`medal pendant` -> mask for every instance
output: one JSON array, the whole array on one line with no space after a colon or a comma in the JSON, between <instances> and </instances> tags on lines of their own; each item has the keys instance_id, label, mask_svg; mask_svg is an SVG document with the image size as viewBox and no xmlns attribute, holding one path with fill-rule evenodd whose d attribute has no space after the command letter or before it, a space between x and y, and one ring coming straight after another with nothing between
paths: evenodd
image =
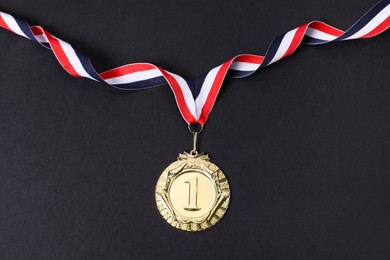
<instances>
[{"instance_id":1,"label":"medal pendant","mask_svg":"<svg viewBox=\"0 0 390 260\"><path fill-rule=\"evenodd\" d=\"M157 207L160 213L167 222L176 228L187 231L200 231L209 228L217 223L224 215L229 205L230 199L230 190L228 181L222 171L214 164L210 160L209 156L204 154L200 154L195 150L188 153L179 154L178 160L169 165L161 175L156 185L155 196Z\"/></svg>"}]
</instances>

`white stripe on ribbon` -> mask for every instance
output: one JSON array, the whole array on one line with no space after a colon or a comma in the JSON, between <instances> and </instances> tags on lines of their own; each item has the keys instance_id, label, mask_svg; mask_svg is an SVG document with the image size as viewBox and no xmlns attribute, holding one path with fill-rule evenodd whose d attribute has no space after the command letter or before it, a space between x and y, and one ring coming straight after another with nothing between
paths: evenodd
<instances>
[{"instance_id":1,"label":"white stripe on ribbon","mask_svg":"<svg viewBox=\"0 0 390 260\"><path fill-rule=\"evenodd\" d=\"M114 84L112 85L120 84L124 84L131 83L139 81L151 79L157 77L162 76L162 73L157 68L153 68L155 69L145 70L146 71L132 72L132 73L116 77L109 78L104 80L109 84Z\"/></svg>"},{"instance_id":2,"label":"white stripe on ribbon","mask_svg":"<svg viewBox=\"0 0 390 260\"><path fill-rule=\"evenodd\" d=\"M258 69L260 65L260 64L244 62L233 61L229 69L241 71L254 71Z\"/></svg>"},{"instance_id":3,"label":"white stripe on ribbon","mask_svg":"<svg viewBox=\"0 0 390 260\"><path fill-rule=\"evenodd\" d=\"M80 76L89 78L95 81L97 81L97 80L88 74L85 70L75 52L75 51L72 46L68 43L58 38L53 36L56 40L58 40L69 61L75 70Z\"/></svg>"},{"instance_id":4,"label":"white stripe on ribbon","mask_svg":"<svg viewBox=\"0 0 390 260\"><path fill-rule=\"evenodd\" d=\"M210 92L210 91L215 79L218 72L222 66L221 64L220 66L216 67L209 71L204 81L199 94L195 101L196 103L197 110L196 119L198 120L200 116L201 112Z\"/></svg>"},{"instance_id":5,"label":"white stripe on ribbon","mask_svg":"<svg viewBox=\"0 0 390 260\"><path fill-rule=\"evenodd\" d=\"M295 29L294 29L285 34L281 42L275 55L272 60L271 60L267 66L281 59L285 53L286 53L292 42L296 32L299 29L297 28Z\"/></svg>"},{"instance_id":6,"label":"white stripe on ribbon","mask_svg":"<svg viewBox=\"0 0 390 260\"><path fill-rule=\"evenodd\" d=\"M26 38L29 39L20 28L16 21L11 15L1 12L0 13L0 14L4 21L11 30L17 34Z\"/></svg>"},{"instance_id":7,"label":"white stripe on ribbon","mask_svg":"<svg viewBox=\"0 0 390 260\"><path fill-rule=\"evenodd\" d=\"M197 119L196 116L196 108L195 101L193 97L192 93L186 81L180 76L170 72L166 71L169 74L173 77L174 77L180 88L184 97L185 101L186 104L189 110L193 117ZM176 101L177 103L177 98Z\"/></svg>"},{"instance_id":8,"label":"white stripe on ribbon","mask_svg":"<svg viewBox=\"0 0 390 260\"><path fill-rule=\"evenodd\" d=\"M39 34L41 35L34 35L35 38L38 42L43 43L49 43L48 39L47 38L44 34Z\"/></svg>"},{"instance_id":9,"label":"white stripe on ribbon","mask_svg":"<svg viewBox=\"0 0 390 260\"><path fill-rule=\"evenodd\" d=\"M368 23L360 30L354 34L349 37L343 40L350 40L359 38L365 35L370 32L383 22L385 20L389 17L390 11L390 5L388 5L381 11Z\"/></svg>"},{"instance_id":10,"label":"white stripe on ribbon","mask_svg":"<svg viewBox=\"0 0 390 260\"><path fill-rule=\"evenodd\" d=\"M337 38L337 36L332 35L319 30L314 28L308 27L305 33L305 35L319 40L330 41L331 41Z\"/></svg>"}]
</instances>

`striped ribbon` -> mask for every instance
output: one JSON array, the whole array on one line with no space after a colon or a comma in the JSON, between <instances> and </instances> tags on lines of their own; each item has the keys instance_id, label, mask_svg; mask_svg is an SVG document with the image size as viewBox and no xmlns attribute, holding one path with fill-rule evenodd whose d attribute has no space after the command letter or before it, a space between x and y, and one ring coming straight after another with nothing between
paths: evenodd
<instances>
[{"instance_id":1,"label":"striped ribbon","mask_svg":"<svg viewBox=\"0 0 390 260\"><path fill-rule=\"evenodd\" d=\"M88 78L100 82L104 82L116 88L124 90L135 90L151 88L169 84L174 94L179 109L185 121L189 124L198 123L204 125L212 109L225 77L234 78L241 78L249 76L256 71L280 60L292 54L302 42L311 45L325 44L331 42L374 37L390 28L390 0L383 0L372 8L347 30L343 31L320 21L313 21L300 26L277 37L273 40L264 56L248 54L239 55L197 77L194 82L166 70L158 66L148 63L134 63L115 68L102 73L97 73L87 56L80 52L68 43L54 36L40 26L29 26L27 22L12 15L0 12L0 26L16 34L38 43L47 48L52 50L58 61L71 76Z\"/></svg>"}]
</instances>

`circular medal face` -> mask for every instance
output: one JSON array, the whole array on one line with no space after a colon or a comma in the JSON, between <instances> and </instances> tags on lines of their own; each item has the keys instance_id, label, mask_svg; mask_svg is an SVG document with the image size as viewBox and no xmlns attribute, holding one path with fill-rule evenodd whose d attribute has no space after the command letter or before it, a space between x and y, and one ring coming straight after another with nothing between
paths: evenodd
<instances>
[{"instance_id":1,"label":"circular medal face","mask_svg":"<svg viewBox=\"0 0 390 260\"><path fill-rule=\"evenodd\" d=\"M179 155L178 160L167 167L161 175L157 183L155 195L157 207L160 213L167 222L178 229L189 231L200 231L208 228L216 224L224 215L229 205L230 197L230 190L228 182L225 176L219 168L214 164L210 162L208 155L203 155L193 156L186 153Z\"/></svg>"}]
</instances>

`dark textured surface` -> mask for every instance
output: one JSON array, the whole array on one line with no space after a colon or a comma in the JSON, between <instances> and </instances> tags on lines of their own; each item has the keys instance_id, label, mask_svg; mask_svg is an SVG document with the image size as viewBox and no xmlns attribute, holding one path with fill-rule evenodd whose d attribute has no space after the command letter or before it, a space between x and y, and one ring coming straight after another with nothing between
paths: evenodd
<instances>
[{"instance_id":1,"label":"dark textured surface","mask_svg":"<svg viewBox=\"0 0 390 260\"><path fill-rule=\"evenodd\" d=\"M73 78L65 73L48 50L0 29L0 259L339 259L389 259L390 227L390 65L389 32L372 39L338 43L315 47L303 46L293 56L245 79L227 81L201 137L201 149L211 154L213 161L223 169L232 186L232 200L230 208L223 220L212 229L199 233L180 232L166 224L155 208L154 187L159 175L178 153L191 147L191 137L177 109L172 93L168 87L136 92L124 92L87 80ZM40 24L57 36L72 43L89 56L99 71L131 62L150 61L182 75L192 78L238 53L253 53L264 54L270 42L275 36L313 19L322 20L345 30L374 4L373 0L287 1L149 1L102 1L2 0L0 10L25 18L32 24Z\"/></svg>"}]
</instances>

